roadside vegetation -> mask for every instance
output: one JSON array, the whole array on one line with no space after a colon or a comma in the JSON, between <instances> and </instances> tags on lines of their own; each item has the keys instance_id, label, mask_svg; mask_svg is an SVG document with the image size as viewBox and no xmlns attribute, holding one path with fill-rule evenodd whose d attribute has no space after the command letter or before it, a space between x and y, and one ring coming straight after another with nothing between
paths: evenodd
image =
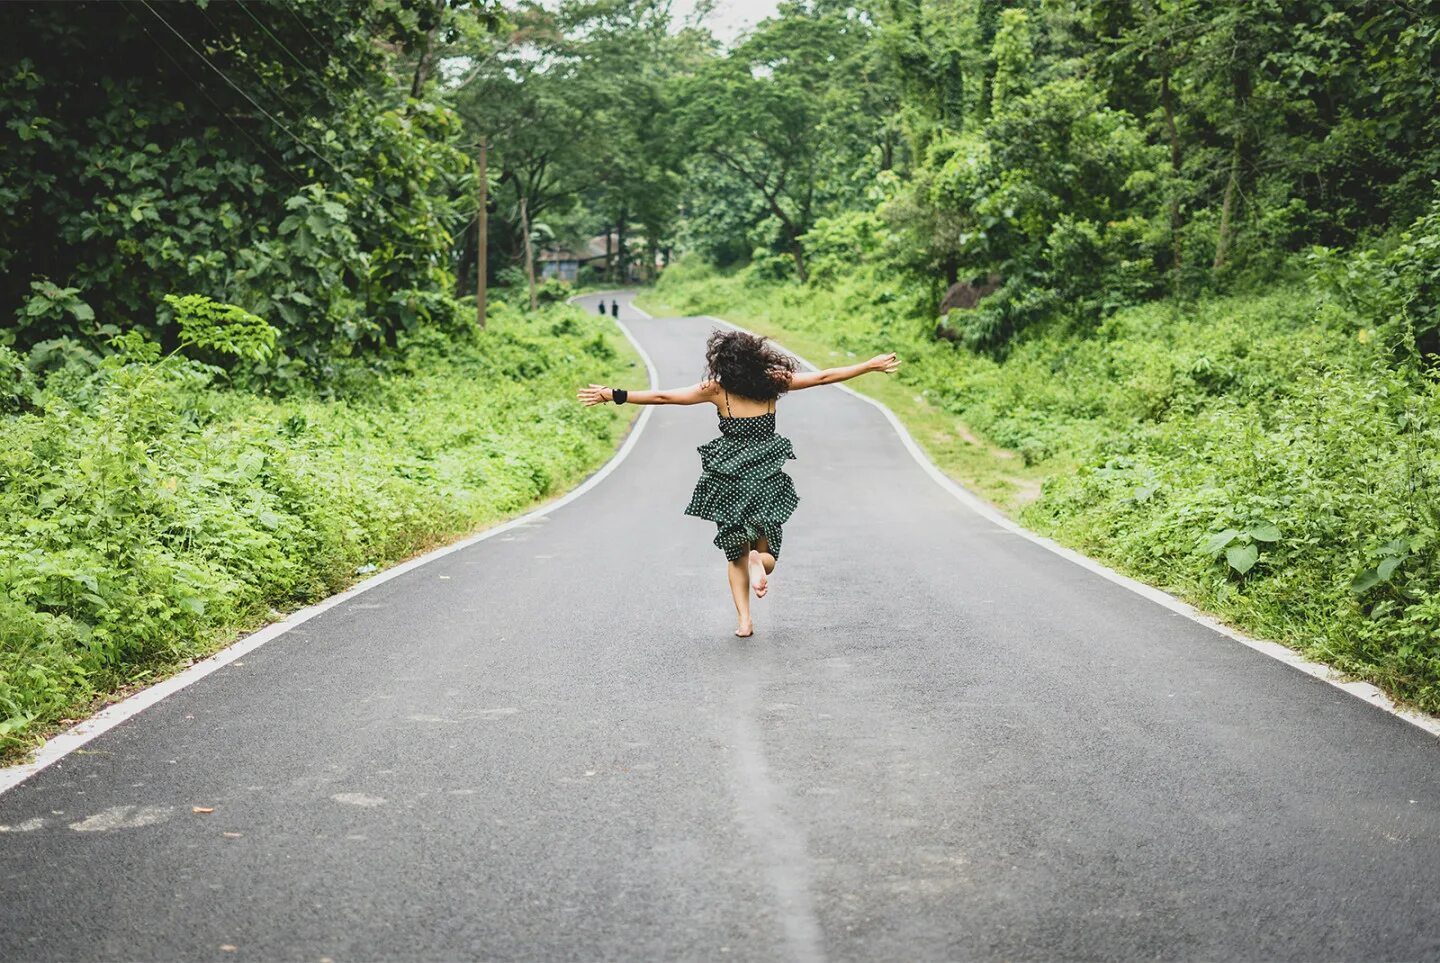
<instances>
[{"instance_id":1,"label":"roadside vegetation","mask_svg":"<svg viewBox=\"0 0 1440 963\"><path fill-rule=\"evenodd\" d=\"M563 304L572 288L539 278L531 295L524 229L537 248L550 230L534 217L581 203L575 193L528 197L519 163L526 123L514 99L493 97L500 73L467 79L442 65L499 63L485 58L515 47L520 24L498 5L368 0L305 0L283 4L34 3L12 7L0 85L6 139L0 165L0 397L0 760L18 760L59 724L84 715L114 693L158 678L288 610L321 598L397 561L518 513L572 486L611 456L632 411L582 412L572 401L576 384L634 380L636 357L611 323ZM508 134L489 159L488 311L481 327L475 302L479 181L474 122Z\"/></svg>"},{"instance_id":2,"label":"roadside vegetation","mask_svg":"<svg viewBox=\"0 0 1440 963\"><path fill-rule=\"evenodd\" d=\"M922 0L855 11L793 4L701 69L677 115L691 150L683 234L689 255L662 275L651 302L681 313L713 313L776 336L815 361L894 349L907 357L898 381L857 386L889 403L952 475L1046 534L1188 599L1257 634L1285 642L1425 709L1440 711L1440 120L1432 108L1440 77L1433 55L1440 5L1373 2L1302 4L1221 0L1079 3Z\"/></svg>"},{"instance_id":3,"label":"roadside vegetation","mask_svg":"<svg viewBox=\"0 0 1440 963\"><path fill-rule=\"evenodd\" d=\"M132 338L92 369L60 369L25 398L26 411L6 415L0 442L0 741L0 756L20 753L56 720L74 717L113 689L158 677L293 608L341 590L369 573L519 512L570 487L609 457L629 421L620 409L583 413L571 400L575 384L634 380L632 350L613 328L575 308L559 307L532 315L501 306L483 333L468 339L416 335L391 364L339 371L332 397L301 389L279 397L229 386L221 370L178 353L163 357L155 344ZM0 358L15 366L15 355L0 348Z\"/></svg>"}]
</instances>

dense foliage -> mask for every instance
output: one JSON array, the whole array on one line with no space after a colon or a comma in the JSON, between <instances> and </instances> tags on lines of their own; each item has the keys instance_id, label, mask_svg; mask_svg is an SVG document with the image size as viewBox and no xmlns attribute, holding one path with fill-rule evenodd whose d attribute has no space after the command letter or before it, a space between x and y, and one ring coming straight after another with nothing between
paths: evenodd
<instances>
[{"instance_id":1,"label":"dense foliage","mask_svg":"<svg viewBox=\"0 0 1440 963\"><path fill-rule=\"evenodd\" d=\"M472 43L453 46L464 73L451 94L471 143L487 143L496 186L489 232L489 272L498 276L524 261L527 230L533 244L586 253L586 241L604 235L604 254L586 264L586 280L621 281L631 274L649 277L658 258L668 257L676 227L682 144L673 135L674 86L699 56L715 47L709 36L691 29L676 31L666 0L564 0L558 3L521 2L510 11L514 30L477 56ZM473 240L467 236L465 279L473 273Z\"/></svg>"},{"instance_id":2,"label":"dense foliage","mask_svg":"<svg viewBox=\"0 0 1440 963\"><path fill-rule=\"evenodd\" d=\"M136 329L170 343L175 319L161 298L171 291L198 292L255 310L280 327L281 347L270 374L326 376L329 359L394 345L398 334L427 321L451 327L449 237L469 217L454 202L473 170L456 146L459 120L436 101L410 99L391 76L383 46L412 44L419 28L405 5L363 0L280 4L9 4L0 43L6 68L0 82L8 137L0 164L0 309L18 320L6 334L20 350L44 343L46 367L102 353L110 335Z\"/></svg>"},{"instance_id":3,"label":"dense foliage","mask_svg":"<svg viewBox=\"0 0 1440 963\"><path fill-rule=\"evenodd\" d=\"M999 286L980 306L949 318L947 333L970 346L1002 354L1024 328L1058 315L1092 324L1121 305L1166 296L1194 296L1266 279L1306 248L1361 245L1429 214L1440 169L1440 62L1435 57L1440 8L1434 2L1231 0L879 0L867 6L788 2L734 49L699 69L677 116L691 156L692 199L684 228L693 248L720 265L750 260L767 273L808 277L809 233L826 219L876 213L894 234L885 256L893 268L926 287L925 309L933 311L954 283ZM1431 320L1419 320L1421 350L1440 349Z\"/></svg>"}]
</instances>

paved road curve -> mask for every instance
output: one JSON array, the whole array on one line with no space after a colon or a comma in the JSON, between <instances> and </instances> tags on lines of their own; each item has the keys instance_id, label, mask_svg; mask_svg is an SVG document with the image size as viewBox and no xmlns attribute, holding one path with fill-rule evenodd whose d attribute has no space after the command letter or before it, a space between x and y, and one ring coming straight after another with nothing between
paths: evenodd
<instances>
[{"instance_id":1,"label":"paved road curve","mask_svg":"<svg viewBox=\"0 0 1440 963\"><path fill-rule=\"evenodd\" d=\"M416 569L323 614L134 718L0 799L0 958L8 960L508 959L523 960L1419 959L1440 957L1440 750L1425 733L1154 604L976 516L923 475L876 410L834 389L818 389L783 401L779 416L801 459L792 468L801 496L770 597L756 604L756 637L735 640L722 560L706 523L681 516L714 415L703 409L659 409L629 459L594 490L549 516ZM643 319L624 315L669 384L696 381L705 321Z\"/></svg>"}]
</instances>

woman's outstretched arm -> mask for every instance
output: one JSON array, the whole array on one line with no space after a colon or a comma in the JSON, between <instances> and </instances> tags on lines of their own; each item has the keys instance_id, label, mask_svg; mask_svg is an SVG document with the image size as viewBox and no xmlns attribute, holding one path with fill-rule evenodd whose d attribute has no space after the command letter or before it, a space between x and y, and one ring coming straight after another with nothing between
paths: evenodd
<instances>
[{"instance_id":1,"label":"woman's outstretched arm","mask_svg":"<svg viewBox=\"0 0 1440 963\"><path fill-rule=\"evenodd\" d=\"M790 391L846 381L871 372L892 373L899 369L900 363L894 352L878 356L865 362L845 367L832 368L811 372L796 372L791 376Z\"/></svg>"},{"instance_id":2,"label":"woman's outstretched arm","mask_svg":"<svg viewBox=\"0 0 1440 963\"><path fill-rule=\"evenodd\" d=\"M714 384L707 382L683 388L671 389L657 391L639 390L627 392L625 403L641 405L692 405L705 402L713 401L716 392ZM586 407L607 402L614 401L614 389L607 386L592 384L578 391L577 397Z\"/></svg>"}]
</instances>

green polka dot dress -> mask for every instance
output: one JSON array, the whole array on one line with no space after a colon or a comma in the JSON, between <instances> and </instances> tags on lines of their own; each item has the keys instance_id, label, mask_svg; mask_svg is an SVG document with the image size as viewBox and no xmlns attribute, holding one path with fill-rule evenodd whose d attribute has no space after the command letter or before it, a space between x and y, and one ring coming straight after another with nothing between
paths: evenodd
<instances>
[{"instance_id":1,"label":"green polka dot dress","mask_svg":"<svg viewBox=\"0 0 1440 963\"><path fill-rule=\"evenodd\" d=\"M772 412L752 417L719 417L721 436L699 447L703 469L684 514L715 521L718 531L713 543L732 561L744 557L757 539L765 537L771 554L779 559L784 525L799 503L791 478L782 470L786 460L795 458L790 440L775 433L776 415Z\"/></svg>"}]
</instances>

